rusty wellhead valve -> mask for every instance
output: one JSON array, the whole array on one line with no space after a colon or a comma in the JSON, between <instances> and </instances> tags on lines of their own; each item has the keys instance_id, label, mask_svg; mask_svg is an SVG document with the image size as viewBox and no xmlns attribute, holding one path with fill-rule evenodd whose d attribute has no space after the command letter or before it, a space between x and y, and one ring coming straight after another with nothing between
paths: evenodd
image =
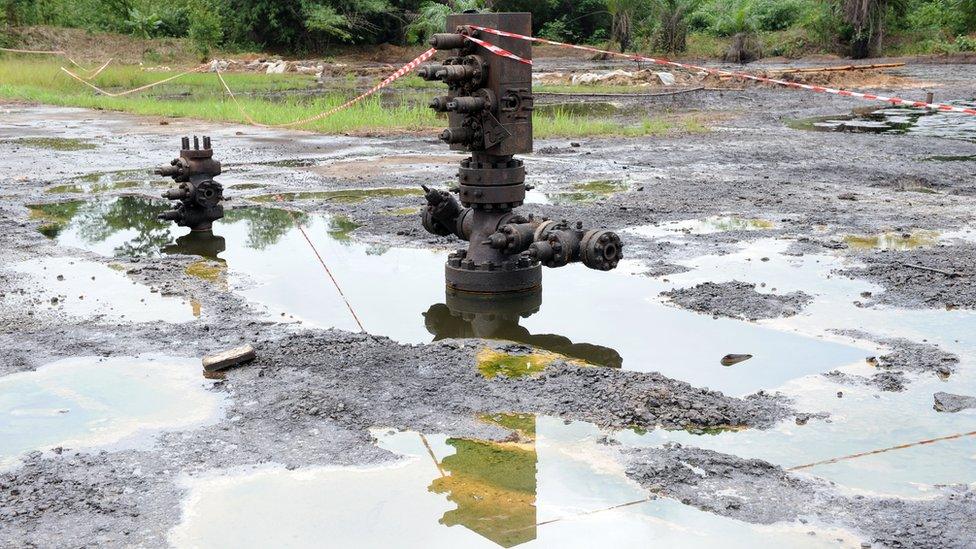
<instances>
[{"instance_id":1,"label":"rusty wellhead valve","mask_svg":"<svg viewBox=\"0 0 976 549\"><path fill-rule=\"evenodd\" d=\"M613 270L622 257L622 242L615 233L603 230L584 230L581 223L558 222L513 213L525 201L525 167L514 155L530 153L533 147L532 122L533 101L531 65L495 54L464 37L471 36L504 49L528 61L532 55L529 42L478 31L473 25L527 35L531 34L531 15L526 13L465 13L448 16L447 27L455 32L434 35L430 43L438 50L452 50L452 56L444 61L423 66L418 73L423 79L447 83L449 94L432 100L429 107L447 115L450 127L439 136L455 150L470 152L472 156L461 161L458 187L451 192L424 187L428 205L422 215L425 229L440 236L453 234L469 243L469 248L450 255L445 271L449 290L478 293L528 292L541 285L541 266L560 267L576 261L596 270Z\"/></svg>"},{"instance_id":2,"label":"rusty wellhead valve","mask_svg":"<svg viewBox=\"0 0 976 549\"><path fill-rule=\"evenodd\" d=\"M172 209L159 215L159 219L173 221L179 226L188 227L193 231L211 231L213 222L223 217L223 207L220 203L223 198L223 186L213 178L221 173L221 164L213 159L210 137L204 137L201 149L199 137L193 136L193 148L190 148L190 137L182 137L180 156L167 165L155 169L156 174L172 178L179 185L163 193L161 197L177 202Z\"/></svg>"}]
</instances>

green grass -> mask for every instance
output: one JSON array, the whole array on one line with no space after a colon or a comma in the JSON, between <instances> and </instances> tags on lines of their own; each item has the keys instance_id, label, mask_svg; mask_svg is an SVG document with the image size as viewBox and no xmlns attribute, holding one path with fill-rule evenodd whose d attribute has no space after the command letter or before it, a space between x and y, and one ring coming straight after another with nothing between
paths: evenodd
<instances>
[{"instance_id":1,"label":"green grass","mask_svg":"<svg viewBox=\"0 0 976 549\"><path fill-rule=\"evenodd\" d=\"M29 60L0 56L0 98L44 104L126 112L139 115L197 119L211 121L246 122L237 106L225 93L216 75L211 73L191 74L146 91L122 97L111 97L100 95L61 72L58 62ZM433 89L412 93L404 90L397 102L374 96L324 119L300 125L300 129L331 134L357 134L414 132L431 133L445 127L445 120L427 107ZM311 97L291 95L272 99L257 94L305 89L313 86L313 79L306 75L224 74L228 84L238 95L242 107L253 119L263 124L282 124L313 116L346 102L353 94L353 90L335 90ZM698 132L707 130L694 120L646 116L640 119L617 120L604 116L579 114L554 109L534 116L534 130L536 138L603 136L635 137L663 135L671 131ZM146 72L131 66L111 66L93 80L94 84L109 91L130 89L164 79L179 72ZM404 83L405 87L423 81L413 75Z\"/></svg>"}]
</instances>

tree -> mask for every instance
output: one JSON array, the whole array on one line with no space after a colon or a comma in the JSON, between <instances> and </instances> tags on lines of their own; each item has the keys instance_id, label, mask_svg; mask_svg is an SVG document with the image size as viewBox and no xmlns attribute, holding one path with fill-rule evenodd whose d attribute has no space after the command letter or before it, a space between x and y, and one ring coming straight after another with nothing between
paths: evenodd
<instances>
[{"instance_id":1,"label":"tree","mask_svg":"<svg viewBox=\"0 0 976 549\"><path fill-rule=\"evenodd\" d=\"M907 5L906 0L841 0L841 7L843 16L847 23L851 25L853 32L851 40L851 56L856 59L862 59L870 56L879 50L884 37L885 27L885 22L890 12L903 13Z\"/></svg>"},{"instance_id":2,"label":"tree","mask_svg":"<svg viewBox=\"0 0 976 549\"><path fill-rule=\"evenodd\" d=\"M629 49L633 36L633 31L642 14L646 17L650 10L648 0L606 0L607 10L612 15L611 39L619 41L621 53Z\"/></svg>"},{"instance_id":3,"label":"tree","mask_svg":"<svg viewBox=\"0 0 976 549\"><path fill-rule=\"evenodd\" d=\"M474 9L484 9L490 6L483 0L449 0L445 3L427 1L422 4L418 13L406 27L406 37L408 42L415 43L423 43L434 34L444 32L446 27L446 19L449 14Z\"/></svg>"},{"instance_id":4,"label":"tree","mask_svg":"<svg viewBox=\"0 0 976 549\"><path fill-rule=\"evenodd\" d=\"M687 15L695 9L695 2L691 0L658 0L655 8L658 25L654 35L654 50L672 53L685 51L688 28Z\"/></svg>"}]
</instances>

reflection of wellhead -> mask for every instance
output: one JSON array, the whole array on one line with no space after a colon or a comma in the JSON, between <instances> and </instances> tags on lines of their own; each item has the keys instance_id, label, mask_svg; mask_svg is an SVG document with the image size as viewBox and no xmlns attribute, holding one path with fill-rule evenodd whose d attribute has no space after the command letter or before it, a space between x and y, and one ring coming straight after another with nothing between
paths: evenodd
<instances>
[{"instance_id":1,"label":"reflection of wellhead","mask_svg":"<svg viewBox=\"0 0 976 549\"><path fill-rule=\"evenodd\" d=\"M213 222L223 217L223 207L220 203L223 198L223 187L212 178L221 174L221 164L213 159L210 137L203 137L203 145L201 149L199 138L193 136L193 149L190 148L190 139L184 136L179 157L171 161L170 165L156 168L156 174L172 178L179 185L162 194L163 198L177 202L172 210L160 214L159 219L173 221L179 226L189 227L193 231L211 230Z\"/></svg>"},{"instance_id":2,"label":"reflection of wellhead","mask_svg":"<svg viewBox=\"0 0 976 549\"><path fill-rule=\"evenodd\" d=\"M441 63L426 65L418 71L423 79L447 83L449 94L432 100L430 108L447 114L450 126L440 136L452 149L470 152L471 157L461 161L457 197L446 191L424 188L428 205L423 214L423 225L431 233L443 236L454 235L469 242L469 248L450 255L446 269L447 287L460 291L483 293L519 292L538 287L541 283L541 266L560 267L578 261L593 269L608 270L615 268L622 256L622 242L615 233L603 230L584 230L582 224L517 215L512 211L523 204L526 190L524 165L513 155L531 152L533 147L532 124L533 103L531 65L493 53L466 38L470 36L495 45L526 59L531 59L531 47L527 42L477 31L472 25L531 35L531 15L524 13L467 13L449 16L447 27L455 32L435 35L430 42L437 50L453 50L454 55Z\"/></svg>"},{"instance_id":3,"label":"reflection of wellhead","mask_svg":"<svg viewBox=\"0 0 976 549\"><path fill-rule=\"evenodd\" d=\"M446 303L432 305L424 315L426 328L434 337L434 341L451 338L474 338L513 341L585 361L594 365L618 368L622 367L622 357L617 351L611 348L585 343L574 343L568 337L552 334L533 334L520 324L521 318L527 318L539 311L542 300L541 289L505 296L495 295L481 295L464 292L456 292L448 289Z\"/></svg>"}]
</instances>

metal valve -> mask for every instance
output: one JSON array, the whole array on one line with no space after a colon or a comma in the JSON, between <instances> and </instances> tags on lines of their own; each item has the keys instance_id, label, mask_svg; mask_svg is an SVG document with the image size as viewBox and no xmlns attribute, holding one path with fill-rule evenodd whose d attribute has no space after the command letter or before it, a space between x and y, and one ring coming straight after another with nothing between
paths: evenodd
<instances>
[{"instance_id":1,"label":"metal valve","mask_svg":"<svg viewBox=\"0 0 976 549\"><path fill-rule=\"evenodd\" d=\"M223 186L213 178L221 173L221 164L214 160L210 137L203 137L203 148L198 137L194 136L192 149L188 137L182 137L180 156L172 161L169 165L156 168L155 173L159 175L172 178L179 185L162 193L163 198L177 202L172 209L159 215L159 219L175 222L179 226L189 227L192 231L207 231L211 229L213 222L223 217L223 207L220 203L223 198Z\"/></svg>"}]
</instances>

